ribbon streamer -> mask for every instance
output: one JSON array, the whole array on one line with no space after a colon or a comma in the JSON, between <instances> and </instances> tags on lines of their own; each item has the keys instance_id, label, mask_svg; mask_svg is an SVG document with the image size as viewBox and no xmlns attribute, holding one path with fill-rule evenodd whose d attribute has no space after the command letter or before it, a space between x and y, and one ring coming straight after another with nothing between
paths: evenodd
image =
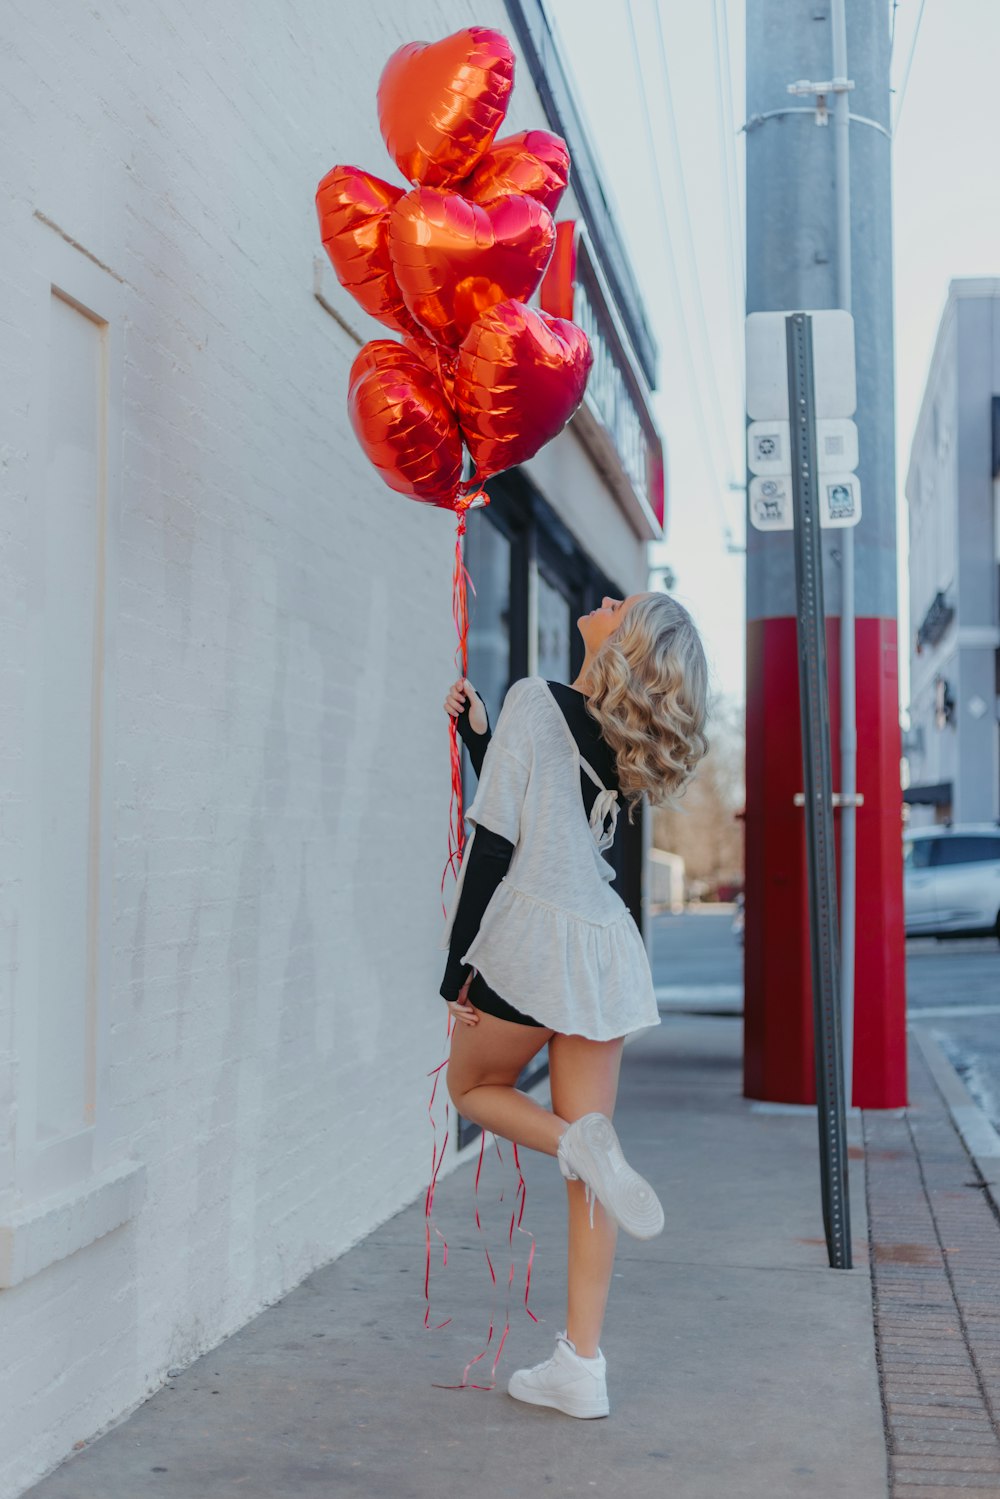
<instances>
[{"instance_id":1,"label":"ribbon streamer","mask_svg":"<svg viewBox=\"0 0 1000 1499\"><path fill-rule=\"evenodd\" d=\"M446 1053L445 1059L429 1074L433 1079L428 1109L432 1133L432 1160L431 1175L425 1196L425 1243L426 1251L424 1285L425 1306L424 1327L429 1331L431 1324L430 1279L432 1251L432 1231L440 1240L443 1247L442 1269L447 1266L448 1250L447 1242L433 1220L433 1202L439 1171L444 1158L450 1132L448 1124L450 1105L446 1101L444 1137L439 1150L437 1142L437 1127L433 1110L441 1071L446 1067L448 1058ZM453 1018L451 1012L447 1012L446 1040L450 1039ZM446 1326L452 1319L448 1317L436 1324L434 1331Z\"/></svg>"},{"instance_id":2,"label":"ribbon streamer","mask_svg":"<svg viewBox=\"0 0 1000 1499\"><path fill-rule=\"evenodd\" d=\"M514 1208L511 1213L508 1240L511 1256L507 1278L503 1330L491 1365L489 1385L468 1380L469 1371L487 1355L496 1331L495 1299L491 1299L489 1326L484 1346L465 1366L460 1384L434 1386L455 1391L466 1388L488 1391L495 1388L497 1366L510 1329L510 1302L515 1270L514 1231L527 1235L531 1241L525 1278L524 1307L529 1318L538 1321L529 1304L531 1276L536 1243L534 1234L523 1226L527 1191L516 1147L513 1143L513 1161L517 1176ZM446 1056L428 1075L433 1078L428 1110L432 1131L432 1155L430 1179L425 1196L425 1221L424 1328L437 1331L453 1321L450 1316L432 1325L430 1288L433 1235L442 1243L442 1269L447 1266L448 1244L433 1220L433 1202L438 1179L450 1135L449 1123L450 1105L446 1100L444 1135L439 1148L434 1106L441 1073L447 1065L454 1022L450 1011L447 1016ZM466 532L466 511L489 503L489 497L483 489L457 496L454 507L458 516L452 579L452 612L458 638L455 663L462 678L467 674L468 613L467 586L476 591L463 559L461 538ZM444 888L449 868L456 879L464 848L464 828L460 741L454 717L450 722L451 798L449 808L448 858L441 879L442 909L447 916ZM474 1184L474 1221L479 1232L495 1298L498 1277L487 1245L479 1208L479 1187L483 1168L486 1136L483 1130ZM498 1140L494 1137L498 1161L503 1161Z\"/></svg>"},{"instance_id":3,"label":"ribbon streamer","mask_svg":"<svg viewBox=\"0 0 1000 1499\"><path fill-rule=\"evenodd\" d=\"M490 1370L490 1383L483 1384L468 1380L469 1371L486 1356L495 1334L498 1320L495 1314L495 1298L491 1303L489 1326L484 1347L465 1365L461 1381L456 1384L443 1384L435 1383L434 1387L450 1390L472 1389L491 1392L496 1386L496 1371L510 1328L510 1314L511 1296L516 1265L513 1249L513 1237L515 1230L526 1234L531 1240L525 1284L524 1302L527 1315L537 1322L537 1318L528 1305L532 1266L535 1249L535 1236L522 1226L526 1196L526 1188L520 1165L517 1146L513 1144L513 1158L518 1177L514 1208L511 1214L508 1241L511 1252L511 1260L506 1282L503 1328ZM482 1132L474 1188L474 1218L481 1239L494 1293L497 1287L497 1276L485 1238L479 1210L479 1187L485 1153L485 1131ZM503 1163L499 1142L494 1135L494 1142L499 1162ZM502 1190L499 1201L503 1201Z\"/></svg>"},{"instance_id":4,"label":"ribbon streamer","mask_svg":"<svg viewBox=\"0 0 1000 1499\"><path fill-rule=\"evenodd\" d=\"M469 508L478 508L489 503L489 497L482 489L456 499L455 508L458 515L452 578L452 610L458 638L455 655L458 674L463 678L467 675L468 639L468 619L467 586L472 588L473 596L476 591L464 562L461 539L466 531L466 514ZM447 917L447 904L443 894L449 868L456 879L464 845L464 830L460 740L455 719L449 721L451 790L449 807L448 856L441 878L442 912Z\"/></svg>"}]
</instances>

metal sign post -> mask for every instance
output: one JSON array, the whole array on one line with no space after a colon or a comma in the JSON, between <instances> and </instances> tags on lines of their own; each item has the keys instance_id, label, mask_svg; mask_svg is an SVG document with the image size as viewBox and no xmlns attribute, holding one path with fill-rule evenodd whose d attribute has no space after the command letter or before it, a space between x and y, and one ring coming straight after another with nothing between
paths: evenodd
<instances>
[{"instance_id":1,"label":"metal sign post","mask_svg":"<svg viewBox=\"0 0 1000 1499\"><path fill-rule=\"evenodd\" d=\"M852 1268L841 1026L836 873L820 518L820 487L813 364L812 317L803 312L785 318L798 649L810 922L815 1071L823 1215L830 1266Z\"/></svg>"}]
</instances>

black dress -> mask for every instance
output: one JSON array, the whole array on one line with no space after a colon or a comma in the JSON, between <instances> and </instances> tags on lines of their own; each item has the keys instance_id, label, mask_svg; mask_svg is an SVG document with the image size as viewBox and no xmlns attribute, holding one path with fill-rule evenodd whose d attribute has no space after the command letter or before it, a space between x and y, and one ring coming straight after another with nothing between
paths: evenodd
<instances>
[{"instance_id":1,"label":"black dress","mask_svg":"<svg viewBox=\"0 0 1000 1499\"><path fill-rule=\"evenodd\" d=\"M509 840L480 823L476 830L453 923L446 968L439 992L445 999L455 1001L474 964L459 961L478 931L484 911L509 866L515 847ZM549 687L565 717L582 756L588 760L607 788L619 788L615 755L601 735L597 721L589 714L584 693L563 683L548 680ZM540 1023L490 988L477 969L468 987L467 998L477 1009L512 1022L536 1026ZM458 731L467 747L477 778L492 734L487 716L487 729L478 735L469 722L470 706L467 702L455 720ZM600 789L581 767L581 794L588 818Z\"/></svg>"}]
</instances>

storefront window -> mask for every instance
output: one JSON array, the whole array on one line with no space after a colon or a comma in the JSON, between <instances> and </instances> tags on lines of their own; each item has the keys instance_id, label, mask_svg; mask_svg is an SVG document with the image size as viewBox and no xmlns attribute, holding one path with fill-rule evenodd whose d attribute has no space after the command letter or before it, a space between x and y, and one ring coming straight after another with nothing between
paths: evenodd
<instances>
[{"instance_id":1,"label":"storefront window","mask_svg":"<svg viewBox=\"0 0 1000 1499\"><path fill-rule=\"evenodd\" d=\"M570 674L570 646L573 623L570 603L561 590L556 587L540 572L538 578L538 634L537 647L538 675L550 680L567 681Z\"/></svg>"},{"instance_id":2,"label":"storefront window","mask_svg":"<svg viewBox=\"0 0 1000 1499\"><path fill-rule=\"evenodd\" d=\"M469 625L468 642L468 677L487 705L491 725L495 725L511 676L511 543L485 514L470 520L466 534L464 558L474 586L467 589Z\"/></svg>"}]
</instances>

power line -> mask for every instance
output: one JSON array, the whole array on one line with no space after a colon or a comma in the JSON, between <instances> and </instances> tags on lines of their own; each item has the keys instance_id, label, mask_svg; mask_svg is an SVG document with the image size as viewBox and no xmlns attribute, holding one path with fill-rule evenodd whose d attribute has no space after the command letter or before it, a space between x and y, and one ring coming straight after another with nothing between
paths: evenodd
<instances>
[{"instance_id":1,"label":"power line","mask_svg":"<svg viewBox=\"0 0 1000 1499\"><path fill-rule=\"evenodd\" d=\"M660 67L664 85L664 97L668 120L668 132L673 150L676 173L681 195L682 221L692 273L695 309L706 357L706 367L714 396L713 410L718 423L722 452L730 448L732 439L727 427L715 363L714 348L708 326L704 297L694 240L689 197L680 146L680 139L659 5L654 1L654 15L656 26Z\"/></svg>"},{"instance_id":2,"label":"power line","mask_svg":"<svg viewBox=\"0 0 1000 1499\"><path fill-rule=\"evenodd\" d=\"M741 409L745 409L745 370L741 335L745 316L746 282L742 221L737 182L738 176L735 157L735 129L733 115L732 80L728 41L728 17L726 0L713 0L713 38L715 50L718 114L725 186L723 201L727 239L730 251L727 260L729 288L732 305L735 365L739 373L741 397ZM721 6L722 26L718 19Z\"/></svg>"},{"instance_id":3,"label":"power line","mask_svg":"<svg viewBox=\"0 0 1000 1499\"><path fill-rule=\"evenodd\" d=\"M921 0L901 87L891 134L895 136L904 104L913 61L927 0Z\"/></svg>"},{"instance_id":4,"label":"power line","mask_svg":"<svg viewBox=\"0 0 1000 1499\"><path fill-rule=\"evenodd\" d=\"M724 538L729 530L728 521L722 504L721 483L715 467L715 447L709 436L708 424L693 351L694 347L687 319L686 304L682 295L673 244L673 238L663 190L661 167L653 133L649 103L641 62L631 0L627 0L626 8L635 69L640 90L647 143L651 162L654 191L665 243L665 258L671 280L678 317L692 372L691 388L695 413L702 439L706 464L711 466L712 488Z\"/></svg>"},{"instance_id":5,"label":"power line","mask_svg":"<svg viewBox=\"0 0 1000 1499\"><path fill-rule=\"evenodd\" d=\"M720 98L723 120L726 173L732 202L735 206L734 219L741 232L736 242L740 284L745 302L746 278L745 246L743 239L744 217L736 155L736 144L738 133L735 126L735 110L729 34L728 5L727 0L714 0L713 25ZM721 13L721 28L718 20Z\"/></svg>"},{"instance_id":6,"label":"power line","mask_svg":"<svg viewBox=\"0 0 1000 1499\"><path fill-rule=\"evenodd\" d=\"M670 141L672 145L677 179L680 187L682 216L695 296L695 308L705 354L705 366L713 397L713 411L718 423L721 452L727 456L727 466L733 455L736 422L731 433L720 388L714 343L708 327L704 291L694 239L690 198L682 154L669 64L659 4L652 0L657 36L660 71L662 75ZM743 360L738 337L741 320L738 316L729 328L734 338L735 365L742 382ZM730 228L726 250L727 272L732 276L733 234ZM717 82L716 97L721 110L721 69L717 52L716 78ZM727 546L731 545L732 529L727 518L724 523ZM726 192L727 183L723 190L723 210L728 213L729 201ZM743 411L746 402L741 398L739 411ZM720 507L726 515L724 500ZM742 441L738 445L742 459Z\"/></svg>"},{"instance_id":7,"label":"power line","mask_svg":"<svg viewBox=\"0 0 1000 1499\"><path fill-rule=\"evenodd\" d=\"M734 303L733 316L734 352L739 381L741 413L746 411L746 379L743 331L745 325L747 276L746 265L745 221L737 157L737 133L735 125L735 92L730 49L728 0L716 0L713 15L717 73L727 182L727 231L734 251L730 258L730 288ZM744 467L743 483L729 483L730 492L738 491L742 496L741 511L743 546L730 539L727 550L746 554L746 484ZM734 263L737 271L736 282L733 278Z\"/></svg>"},{"instance_id":8,"label":"power line","mask_svg":"<svg viewBox=\"0 0 1000 1499\"><path fill-rule=\"evenodd\" d=\"M670 138L681 197L681 214L694 292L694 311L705 351L705 367L712 390L712 413L717 421L721 450L732 458L732 439L724 415L724 405L718 382L717 363L705 308L705 300L694 241L693 223L691 219L691 205L681 152L681 145L666 48L658 4L654 4L654 14L657 25L657 38L664 97L667 111L667 134ZM640 85L642 85L642 67L640 67Z\"/></svg>"}]
</instances>

